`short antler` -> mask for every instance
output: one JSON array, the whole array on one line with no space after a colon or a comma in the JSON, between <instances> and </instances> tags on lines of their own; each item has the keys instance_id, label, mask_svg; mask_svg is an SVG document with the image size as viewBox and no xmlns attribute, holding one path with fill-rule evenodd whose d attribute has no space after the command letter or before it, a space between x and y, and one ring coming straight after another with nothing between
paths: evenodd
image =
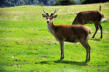
<instances>
[{"instance_id":1,"label":"short antler","mask_svg":"<svg viewBox=\"0 0 109 72\"><path fill-rule=\"evenodd\" d=\"M57 9L55 9L55 10L52 14L51 12L51 16L55 14L57 11Z\"/></svg>"},{"instance_id":2,"label":"short antler","mask_svg":"<svg viewBox=\"0 0 109 72\"><path fill-rule=\"evenodd\" d=\"M54 14L57 12L57 9L55 9Z\"/></svg>"},{"instance_id":3,"label":"short antler","mask_svg":"<svg viewBox=\"0 0 109 72\"><path fill-rule=\"evenodd\" d=\"M46 13L44 9L43 11L46 15L47 11Z\"/></svg>"},{"instance_id":4,"label":"short antler","mask_svg":"<svg viewBox=\"0 0 109 72\"><path fill-rule=\"evenodd\" d=\"M43 11L48 17L48 13L44 10Z\"/></svg>"}]
</instances>

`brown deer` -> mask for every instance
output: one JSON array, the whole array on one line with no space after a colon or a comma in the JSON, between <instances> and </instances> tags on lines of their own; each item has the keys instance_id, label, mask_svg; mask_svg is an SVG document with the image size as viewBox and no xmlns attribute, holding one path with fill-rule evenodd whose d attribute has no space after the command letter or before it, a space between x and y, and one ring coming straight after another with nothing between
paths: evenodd
<instances>
[{"instance_id":1,"label":"brown deer","mask_svg":"<svg viewBox=\"0 0 109 72\"><path fill-rule=\"evenodd\" d=\"M102 35L102 27L100 21L101 23L101 19L105 16L100 12L101 10L101 5L98 12L98 10L88 11L83 11L75 14L77 14L77 15L72 23L73 24L82 24L82 25L90 23L94 23L96 30L92 37L93 38L94 38L99 28L100 28L101 33L101 37L100 38L104 37Z\"/></svg>"},{"instance_id":2,"label":"brown deer","mask_svg":"<svg viewBox=\"0 0 109 72\"><path fill-rule=\"evenodd\" d=\"M74 42L72 43L76 42L80 42L86 50L86 62L90 60L90 47L88 43L88 36L91 32L91 29L88 27L84 25L55 25L52 20L54 20L52 19L57 17L57 15L53 15L56 13L56 9L53 13L50 14L46 12L43 10L45 14L42 14L42 16L46 18L47 22L48 30L52 33L50 34L54 35L55 38L59 41L61 50L61 57L60 58L61 60L64 59L64 44L65 40L67 42Z\"/></svg>"}]
</instances>

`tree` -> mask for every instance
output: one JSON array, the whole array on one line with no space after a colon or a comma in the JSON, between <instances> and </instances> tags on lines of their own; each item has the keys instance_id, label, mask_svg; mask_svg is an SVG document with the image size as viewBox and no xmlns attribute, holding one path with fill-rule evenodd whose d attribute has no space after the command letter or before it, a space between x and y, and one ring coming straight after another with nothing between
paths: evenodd
<instances>
[{"instance_id":1,"label":"tree","mask_svg":"<svg viewBox=\"0 0 109 72\"><path fill-rule=\"evenodd\" d=\"M69 5L74 4L74 1L72 0L56 0L55 6L56 5Z\"/></svg>"},{"instance_id":2,"label":"tree","mask_svg":"<svg viewBox=\"0 0 109 72\"><path fill-rule=\"evenodd\" d=\"M83 2L84 4L93 3L97 3L109 1L109 0L84 0Z\"/></svg>"}]
</instances>

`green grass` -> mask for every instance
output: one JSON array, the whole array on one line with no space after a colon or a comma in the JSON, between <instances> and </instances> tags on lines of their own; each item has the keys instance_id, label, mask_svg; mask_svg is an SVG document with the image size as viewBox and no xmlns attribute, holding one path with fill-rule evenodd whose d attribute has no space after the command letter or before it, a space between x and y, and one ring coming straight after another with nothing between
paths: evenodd
<instances>
[{"instance_id":1,"label":"green grass","mask_svg":"<svg viewBox=\"0 0 109 72\"><path fill-rule=\"evenodd\" d=\"M42 16L41 14L43 13L42 9L47 10L45 11L51 12L55 10L53 9L58 9L58 13L57 11L58 16L54 21L55 24L71 24L75 16L74 12L89 10L98 10L99 6L99 4L91 4L87 5L80 5L60 6L22 6L6 8L0 8L0 72L108 72L109 70L109 21L107 22L102 23L103 29L103 39L100 40L100 32L98 32L95 38L96 39L93 39L91 38L95 30L94 25L92 24L88 24L87 26L91 27L92 31L92 33L89 38L89 43L91 47L91 61L86 64L84 63L85 59L86 51L85 53L85 48L81 47L83 46L79 44L69 43L65 43L65 58L63 61L59 61L60 57L60 46L59 44L52 35L48 32L47 28L46 21ZM102 6L102 11L107 19L108 16L109 18L109 3L103 3Z\"/></svg>"}]
</instances>

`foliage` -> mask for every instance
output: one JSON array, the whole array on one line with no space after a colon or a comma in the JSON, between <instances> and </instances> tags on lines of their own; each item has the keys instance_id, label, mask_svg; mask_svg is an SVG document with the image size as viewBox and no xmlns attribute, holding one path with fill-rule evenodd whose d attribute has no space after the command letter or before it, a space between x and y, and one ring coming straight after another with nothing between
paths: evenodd
<instances>
[{"instance_id":1,"label":"foliage","mask_svg":"<svg viewBox=\"0 0 109 72\"><path fill-rule=\"evenodd\" d=\"M76 4L85 3L93 3L104 2L109 1L109 0L0 0L0 7L10 7L15 6L28 5L44 5L48 6L53 5L70 5L74 4L78 3Z\"/></svg>"},{"instance_id":2,"label":"foliage","mask_svg":"<svg viewBox=\"0 0 109 72\"><path fill-rule=\"evenodd\" d=\"M41 4L46 5L53 5L55 1L56 0L1 0L0 3L0 7L9 7L13 6L26 5L34 5L38 4L39 6L39 4L43 5Z\"/></svg>"},{"instance_id":3,"label":"foliage","mask_svg":"<svg viewBox=\"0 0 109 72\"><path fill-rule=\"evenodd\" d=\"M90 3L96 3L105 2L109 1L109 0L82 0L84 1L81 0L82 2L86 4L87 2L87 4Z\"/></svg>"},{"instance_id":4,"label":"foliage","mask_svg":"<svg viewBox=\"0 0 109 72\"><path fill-rule=\"evenodd\" d=\"M74 4L74 0L56 0L55 6L56 5L69 5Z\"/></svg>"}]
</instances>

